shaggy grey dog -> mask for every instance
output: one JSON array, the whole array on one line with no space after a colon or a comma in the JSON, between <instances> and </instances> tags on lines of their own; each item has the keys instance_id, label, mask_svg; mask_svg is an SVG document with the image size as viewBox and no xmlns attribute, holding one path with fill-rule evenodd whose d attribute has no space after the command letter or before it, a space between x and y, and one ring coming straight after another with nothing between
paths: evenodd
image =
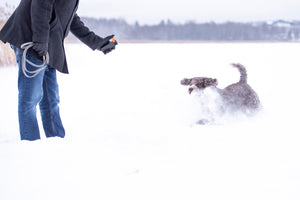
<instances>
[{"instance_id":1,"label":"shaggy grey dog","mask_svg":"<svg viewBox=\"0 0 300 200\"><path fill-rule=\"evenodd\" d=\"M188 78L181 80L181 84L186 86L190 86L188 90L189 94L190 94L196 90L202 91L208 88L213 89L218 95L219 93L221 104L220 102L220 107L222 113L228 112L233 113L237 112L241 112L246 114L251 115L255 113L260 109L261 105L259 98L255 91L248 85L247 80L247 74L246 70L244 66L240 64L232 64L232 66L237 68L240 73L240 78L239 82L230 85L223 89L217 88L218 83L217 79L204 77L196 77L188 79ZM199 123L203 124L205 120L201 120Z\"/></svg>"}]
</instances>

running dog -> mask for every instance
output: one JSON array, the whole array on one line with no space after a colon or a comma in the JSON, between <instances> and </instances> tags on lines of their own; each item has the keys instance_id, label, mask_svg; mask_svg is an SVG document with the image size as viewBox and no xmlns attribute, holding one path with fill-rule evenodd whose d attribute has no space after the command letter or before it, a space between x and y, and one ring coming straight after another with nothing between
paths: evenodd
<instances>
[{"instance_id":1,"label":"running dog","mask_svg":"<svg viewBox=\"0 0 300 200\"><path fill-rule=\"evenodd\" d=\"M209 88L216 92L220 97L220 105L222 112L231 112L229 113L237 112L241 112L250 115L254 113L260 109L261 105L259 98L257 94L250 86L247 82L247 74L246 69L243 65L239 64L232 64L232 66L237 68L240 73L240 80L236 83L232 84L228 86L223 89L217 87L218 83L217 79L204 77L185 78L181 80L181 84L186 86L190 86L188 90L189 94L195 91L203 91ZM206 121L208 120L203 120ZM198 122L201 123L203 122Z\"/></svg>"}]
</instances>

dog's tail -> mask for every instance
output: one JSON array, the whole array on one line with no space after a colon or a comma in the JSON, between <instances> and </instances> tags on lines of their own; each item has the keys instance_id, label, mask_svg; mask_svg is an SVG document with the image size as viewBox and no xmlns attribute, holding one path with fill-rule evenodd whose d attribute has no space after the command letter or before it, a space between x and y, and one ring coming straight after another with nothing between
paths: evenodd
<instances>
[{"instance_id":1,"label":"dog's tail","mask_svg":"<svg viewBox=\"0 0 300 200\"><path fill-rule=\"evenodd\" d=\"M239 82L242 83L247 83L247 73L246 68L242 65L238 63L237 64L233 63L232 66L237 67L240 73L240 78Z\"/></svg>"}]
</instances>

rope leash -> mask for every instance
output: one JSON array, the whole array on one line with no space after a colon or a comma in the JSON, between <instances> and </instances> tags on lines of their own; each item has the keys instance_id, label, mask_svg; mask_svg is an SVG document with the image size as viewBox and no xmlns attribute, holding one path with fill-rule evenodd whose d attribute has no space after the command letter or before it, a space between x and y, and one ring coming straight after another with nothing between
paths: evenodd
<instances>
[{"instance_id":1,"label":"rope leash","mask_svg":"<svg viewBox=\"0 0 300 200\"><path fill-rule=\"evenodd\" d=\"M21 45L21 49L24 49L22 57L22 70L24 74L27 78L33 78L39 74L39 72L40 72L45 69L48 65L49 61L49 55L47 51L46 57L45 55L43 58L44 62L40 65L30 62L32 61L27 60L26 55L27 57L27 51L33 46L33 42L28 42ZM31 71L26 68L26 63L27 63L36 68L38 69Z\"/></svg>"}]
</instances>

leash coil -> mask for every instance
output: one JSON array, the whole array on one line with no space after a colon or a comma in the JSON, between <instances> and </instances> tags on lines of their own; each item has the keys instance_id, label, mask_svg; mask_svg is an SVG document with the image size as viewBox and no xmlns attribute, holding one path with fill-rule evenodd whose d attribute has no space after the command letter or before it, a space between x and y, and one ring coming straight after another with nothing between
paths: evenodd
<instances>
[{"instance_id":1,"label":"leash coil","mask_svg":"<svg viewBox=\"0 0 300 200\"><path fill-rule=\"evenodd\" d=\"M27 51L33 46L33 42L28 42L21 45L21 49L23 49L22 62L22 70L24 75L28 78L33 78L36 76L43 70L48 66L49 62L49 53L47 52L46 56L43 57L43 63L39 65L34 63L30 61L26 58L27 54ZM36 68L38 69L31 71L26 68L26 63L27 63Z\"/></svg>"}]
</instances>

